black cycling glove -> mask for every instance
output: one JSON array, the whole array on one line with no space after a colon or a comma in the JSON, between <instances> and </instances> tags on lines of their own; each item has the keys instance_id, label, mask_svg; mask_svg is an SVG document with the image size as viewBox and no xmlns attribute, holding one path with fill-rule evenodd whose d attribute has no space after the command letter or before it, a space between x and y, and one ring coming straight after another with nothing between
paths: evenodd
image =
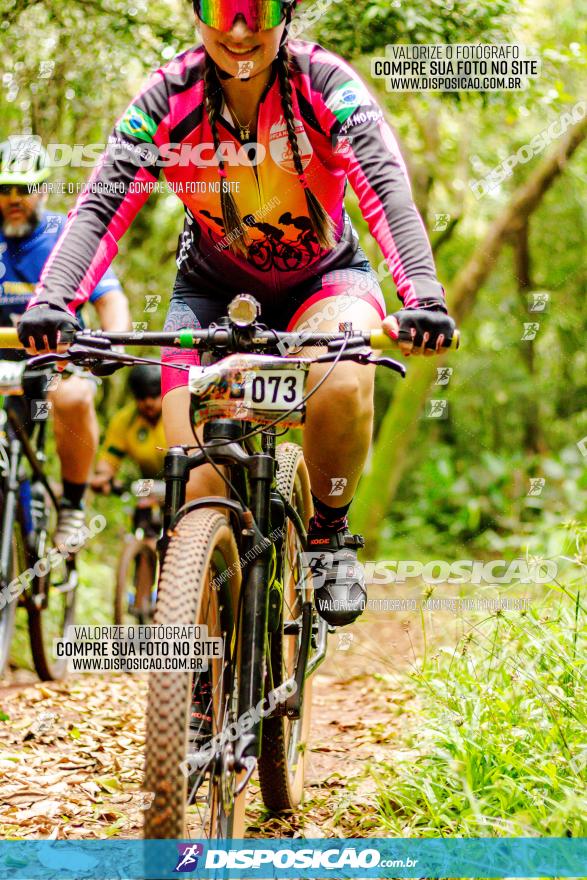
<instances>
[{"instance_id":1,"label":"black cycling glove","mask_svg":"<svg viewBox=\"0 0 587 880\"><path fill-rule=\"evenodd\" d=\"M422 346L424 334L428 332L429 338L426 344L426 349L436 349L437 342L440 335L444 336L444 347L450 344L456 326L454 320L447 314L445 305L437 302L429 305L424 304L419 308L415 309L409 308L403 309L393 314L399 325L398 342L412 342L415 347ZM417 332L412 337L412 328Z\"/></svg>"},{"instance_id":2,"label":"black cycling glove","mask_svg":"<svg viewBox=\"0 0 587 880\"><path fill-rule=\"evenodd\" d=\"M55 306L39 305L26 311L19 322L17 330L20 341L25 347L29 348L31 336L38 351L44 350L46 345L45 336L50 349L56 349L58 342L58 333L60 342L68 342L73 333L81 328L76 318L68 311Z\"/></svg>"}]
</instances>

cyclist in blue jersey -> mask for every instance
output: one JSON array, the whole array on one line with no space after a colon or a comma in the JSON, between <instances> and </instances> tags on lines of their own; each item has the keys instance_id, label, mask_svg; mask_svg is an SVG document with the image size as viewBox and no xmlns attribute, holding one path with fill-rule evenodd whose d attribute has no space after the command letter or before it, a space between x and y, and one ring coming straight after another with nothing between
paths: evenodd
<instances>
[{"instance_id":1,"label":"cyclist in blue jersey","mask_svg":"<svg viewBox=\"0 0 587 880\"><path fill-rule=\"evenodd\" d=\"M33 136L15 136L0 144L0 326L16 325L25 311L43 269L66 224L64 215L46 212L47 194L42 192L40 186L50 175L48 156ZM63 491L55 539L56 545L62 545L84 525L83 497L98 444L99 432L94 405L95 383L90 376L65 372L47 394L52 406L57 451L61 465ZM96 310L101 327L110 331L129 329L130 321L128 302L113 271L108 269L89 297ZM26 352L0 351L0 359L27 358Z\"/></svg>"}]
</instances>

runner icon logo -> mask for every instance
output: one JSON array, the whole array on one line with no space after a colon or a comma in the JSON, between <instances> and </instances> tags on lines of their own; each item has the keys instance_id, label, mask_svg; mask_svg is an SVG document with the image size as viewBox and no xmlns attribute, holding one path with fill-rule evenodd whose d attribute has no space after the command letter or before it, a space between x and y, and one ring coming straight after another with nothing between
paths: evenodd
<instances>
[{"instance_id":1,"label":"runner icon logo","mask_svg":"<svg viewBox=\"0 0 587 880\"><path fill-rule=\"evenodd\" d=\"M197 867L199 858L203 853L203 845L199 844L178 844L178 860L173 872L193 872Z\"/></svg>"}]
</instances>

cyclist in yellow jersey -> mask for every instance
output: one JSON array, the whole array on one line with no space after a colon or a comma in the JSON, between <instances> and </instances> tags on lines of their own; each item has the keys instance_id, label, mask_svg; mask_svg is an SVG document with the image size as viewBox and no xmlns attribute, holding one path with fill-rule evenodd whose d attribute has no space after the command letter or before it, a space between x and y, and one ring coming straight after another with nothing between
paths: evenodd
<instances>
[{"instance_id":1,"label":"cyclist in yellow jersey","mask_svg":"<svg viewBox=\"0 0 587 880\"><path fill-rule=\"evenodd\" d=\"M161 397L161 376L160 367L153 365L138 365L130 371L129 384L134 400L117 412L110 423L101 449L95 474L90 483L93 490L109 494L111 482L126 456L135 462L144 478L152 478L161 477L166 444L161 415L162 410Z\"/></svg>"}]
</instances>

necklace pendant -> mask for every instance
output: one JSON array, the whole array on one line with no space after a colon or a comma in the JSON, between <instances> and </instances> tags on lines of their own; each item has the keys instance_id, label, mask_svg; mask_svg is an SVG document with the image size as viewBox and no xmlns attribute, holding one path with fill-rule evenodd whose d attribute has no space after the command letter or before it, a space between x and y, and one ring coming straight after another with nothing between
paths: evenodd
<instances>
[{"instance_id":1,"label":"necklace pendant","mask_svg":"<svg viewBox=\"0 0 587 880\"><path fill-rule=\"evenodd\" d=\"M249 139L250 133L250 129L247 125L247 127L241 127L240 130L240 137L241 141L246 141Z\"/></svg>"}]
</instances>

